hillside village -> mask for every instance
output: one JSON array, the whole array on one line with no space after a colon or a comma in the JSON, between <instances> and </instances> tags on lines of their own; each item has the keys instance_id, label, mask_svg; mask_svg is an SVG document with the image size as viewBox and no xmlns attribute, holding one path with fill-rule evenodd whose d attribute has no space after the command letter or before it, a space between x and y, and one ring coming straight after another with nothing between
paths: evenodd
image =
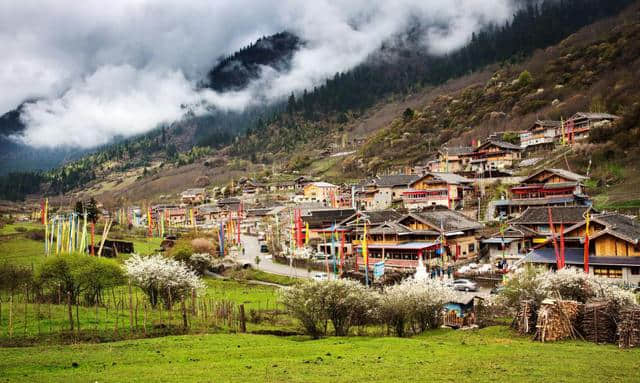
<instances>
[{"instance_id":1,"label":"hillside village","mask_svg":"<svg viewBox=\"0 0 640 383\"><path fill-rule=\"evenodd\" d=\"M429 158L403 173L382 175L350 184L337 185L307 176L298 176L290 181L265 183L242 177L225 188L189 188L174 197L175 203L149 203L142 206L126 206L102 212L102 219L144 229L149 236L174 237L185 231L215 232L214 237L224 239L219 256L240 251L243 245L240 234L257 236L274 259L285 264L300 260L319 270L334 270L336 274L354 273L368 280L384 279L382 275L368 275L382 263L387 272L414 273L420 259L431 273L475 272L464 265L484 263L492 266L482 272L491 276L519 266L524 262L556 267L555 257L548 256L562 235L564 257L569 265L581 268L593 275L605 275L631 285L640 284L640 225L634 217L595 209L587 191L588 175L561 168L536 167L551 151L569 148L586 140L592 128L605 126L620 118L612 114L580 112L565 121L538 120L524 131L495 133L488 137L479 138L469 147L441 147L434 158ZM577 230L591 219L588 246L588 260L583 253L585 232Z\"/></svg>"},{"instance_id":2,"label":"hillside village","mask_svg":"<svg viewBox=\"0 0 640 383\"><path fill-rule=\"evenodd\" d=\"M261 92L300 68L297 60L317 44L295 28L260 38L231 55L221 56L192 90L200 97L260 98L264 105L250 103L241 113L205 103L179 106L184 117L135 135L117 136L102 147L74 153L53 168L0 173L0 381L540 381L636 381L640 342L640 168L640 91L636 79L640 73L640 0L544 1L515 6L513 18L501 25L491 23L472 35L464 46L446 54L427 53L416 39L428 25L417 24L396 37L406 42L386 42L355 67L273 102ZM0 119L0 146L17 150L1 157L30 157L36 148L23 149L1 130L31 129L20 114L34 105L27 101ZM35 162L64 153L56 149L33 157Z\"/></svg>"}]
</instances>

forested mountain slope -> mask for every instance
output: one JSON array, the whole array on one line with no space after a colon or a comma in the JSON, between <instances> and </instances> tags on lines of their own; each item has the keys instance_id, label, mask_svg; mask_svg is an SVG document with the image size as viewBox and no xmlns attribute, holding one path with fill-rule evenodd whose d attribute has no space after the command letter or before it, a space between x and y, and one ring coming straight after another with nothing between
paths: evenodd
<instances>
[{"instance_id":1,"label":"forested mountain slope","mask_svg":"<svg viewBox=\"0 0 640 383\"><path fill-rule=\"evenodd\" d=\"M255 172L265 168L278 171L306 171L337 181L373 174L396 166L420 161L439 145L448 142L466 142L494 130L526 124L538 115L550 118L601 105L612 113L625 112L610 105L632 105L633 72L637 53L632 41L637 5L620 16L591 25L552 48L533 52L565 37L587 23L616 13L631 1L568 0L535 2L521 9L508 25L489 28L473 36L468 46L445 57L427 56L407 38L402 45L385 46L367 62L344 74L338 74L321 86L292 96L285 102L249 110L241 114L216 112L209 116L188 118L144 135L109 145L82 159L26 180L43 182L45 193L61 193L76 189L122 197L125 189L151 178L157 186L172 185L170 190L155 190L151 187L131 197L142 198L195 184L198 178L207 177L212 184L218 182L221 170ZM358 150L354 154L325 161L322 148L330 145ZM275 62L285 61L293 46L302 43L290 36ZM594 91L610 71L617 80L605 84L620 92ZM171 180L181 173L173 170L191 164L196 167L177 182ZM211 70L219 75L229 63L243 56L238 53ZM234 73L229 79L230 87L237 85ZM97 185L107 182L108 188Z\"/></svg>"}]
</instances>

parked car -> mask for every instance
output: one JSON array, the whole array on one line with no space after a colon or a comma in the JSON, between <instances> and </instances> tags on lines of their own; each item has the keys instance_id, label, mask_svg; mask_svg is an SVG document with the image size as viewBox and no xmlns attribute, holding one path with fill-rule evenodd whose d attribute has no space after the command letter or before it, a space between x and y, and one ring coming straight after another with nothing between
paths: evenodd
<instances>
[{"instance_id":1,"label":"parked car","mask_svg":"<svg viewBox=\"0 0 640 383\"><path fill-rule=\"evenodd\" d=\"M327 273L323 272L318 272L313 275L313 279L317 281L321 281L328 280L328 276Z\"/></svg>"},{"instance_id":2,"label":"parked car","mask_svg":"<svg viewBox=\"0 0 640 383\"><path fill-rule=\"evenodd\" d=\"M260 252L263 253L268 253L269 251L267 244L261 244L260 247Z\"/></svg>"},{"instance_id":3,"label":"parked car","mask_svg":"<svg viewBox=\"0 0 640 383\"><path fill-rule=\"evenodd\" d=\"M474 282L470 280L466 279L457 279L452 282L448 283L449 286L456 290L461 291L477 291L477 284Z\"/></svg>"}]
</instances>

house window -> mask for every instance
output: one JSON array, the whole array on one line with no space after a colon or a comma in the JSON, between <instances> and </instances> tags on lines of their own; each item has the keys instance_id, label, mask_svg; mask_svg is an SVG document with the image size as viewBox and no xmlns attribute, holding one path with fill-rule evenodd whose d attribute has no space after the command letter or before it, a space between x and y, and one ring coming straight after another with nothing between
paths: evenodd
<instances>
[{"instance_id":1,"label":"house window","mask_svg":"<svg viewBox=\"0 0 640 383\"><path fill-rule=\"evenodd\" d=\"M635 266L637 267L632 267L630 268L631 274L632 275L640 275L640 267L639 267Z\"/></svg>"},{"instance_id":2,"label":"house window","mask_svg":"<svg viewBox=\"0 0 640 383\"><path fill-rule=\"evenodd\" d=\"M622 278L622 268L620 267L594 267L594 275L603 277L614 278Z\"/></svg>"},{"instance_id":3,"label":"house window","mask_svg":"<svg viewBox=\"0 0 640 383\"><path fill-rule=\"evenodd\" d=\"M468 249L469 253L471 253L475 251L475 244L469 244Z\"/></svg>"}]
</instances>

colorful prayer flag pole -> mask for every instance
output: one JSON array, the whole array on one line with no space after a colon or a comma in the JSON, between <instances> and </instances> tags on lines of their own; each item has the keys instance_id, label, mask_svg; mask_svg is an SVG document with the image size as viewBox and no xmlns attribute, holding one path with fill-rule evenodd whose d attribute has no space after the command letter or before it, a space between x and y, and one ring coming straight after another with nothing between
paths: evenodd
<instances>
[{"instance_id":1,"label":"colorful prayer flag pole","mask_svg":"<svg viewBox=\"0 0 640 383\"><path fill-rule=\"evenodd\" d=\"M588 274L589 272L589 235L590 217L589 210L588 212L587 210L585 219L586 225L585 237L584 248L583 263L584 261L584 272Z\"/></svg>"}]
</instances>

